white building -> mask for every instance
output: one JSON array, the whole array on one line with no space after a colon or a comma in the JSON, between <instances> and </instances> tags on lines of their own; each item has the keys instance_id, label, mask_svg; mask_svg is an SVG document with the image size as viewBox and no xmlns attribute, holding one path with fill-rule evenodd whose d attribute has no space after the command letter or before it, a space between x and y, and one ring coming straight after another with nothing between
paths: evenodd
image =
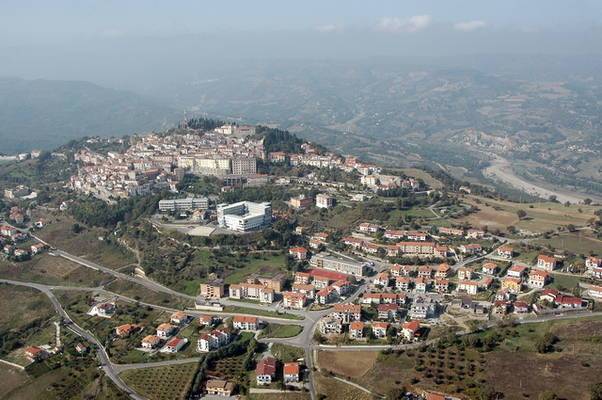
<instances>
[{"instance_id":1,"label":"white building","mask_svg":"<svg viewBox=\"0 0 602 400\"><path fill-rule=\"evenodd\" d=\"M334 207L336 200L334 197L327 194L319 193L321 194L317 194L315 199L316 203L316 207L320 208L324 208L326 209Z\"/></svg>"},{"instance_id":2,"label":"white building","mask_svg":"<svg viewBox=\"0 0 602 400\"><path fill-rule=\"evenodd\" d=\"M162 200L159 201L159 212L170 212L191 211L199 209L207 209L209 206L209 199L206 197L201 197L195 198L191 197L191 198L178 199Z\"/></svg>"},{"instance_id":3,"label":"white building","mask_svg":"<svg viewBox=\"0 0 602 400\"><path fill-rule=\"evenodd\" d=\"M245 232L261 228L270 224L272 216L272 210L270 202L258 203L244 201L236 203L230 204L221 204L217 206L217 219L220 226L229 229L241 232Z\"/></svg>"}]
</instances>

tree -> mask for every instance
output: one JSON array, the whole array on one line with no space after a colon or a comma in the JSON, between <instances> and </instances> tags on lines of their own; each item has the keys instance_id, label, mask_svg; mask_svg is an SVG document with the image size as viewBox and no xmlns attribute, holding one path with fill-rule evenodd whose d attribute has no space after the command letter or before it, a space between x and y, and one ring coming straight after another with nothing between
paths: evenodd
<instances>
[{"instance_id":1,"label":"tree","mask_svg":"<svg viewBox=\"0 0 602 400\"><path fill-rule=\"evenodd\" d=\"M538 396L538 400L558 400L559 398L554 392L548 391L544 391Z\"/></svg>"},{"instance_id":2,"label":"tree","mask_svg":"<svg viewBox=\"0 0 602 400\"><path fill-rule=\"evenodd\" d=\"M592 203L592 199L588 198L587 198L583 200L583 203L586 205L590 205Z\"/></svg>"},{"instance_id":3,"label":"tree","mask_svg":"<svg viewBox=\"0 0 602 400\"><path fill-rule=\"evenodd\" d=\"M538 339L535 344L536 348L539 353L546 353L550 352L554 350L554 344L559 340L556 336L549 332Z\"/></svg>"},{"instance_id":4,"label":"tree","mask_svg":"<svg viewBox=\"0 0 602 400\"><path fill-rule=\"evenodd\" d=\"M602 400L602 383L598 383L591 386L590 391L591 400Z\"/></svg>"},{"instance_id":5,"label":"tree","mask_svg":"<svg viewBox=\"0 0 602 400\"><path fill-rule=\"evenodd\" d=\"M519 209L516 214L517 214L517 215L520 220L524 219L527 215L526 211L521 209Z\"/></svg>"}]
</instances>

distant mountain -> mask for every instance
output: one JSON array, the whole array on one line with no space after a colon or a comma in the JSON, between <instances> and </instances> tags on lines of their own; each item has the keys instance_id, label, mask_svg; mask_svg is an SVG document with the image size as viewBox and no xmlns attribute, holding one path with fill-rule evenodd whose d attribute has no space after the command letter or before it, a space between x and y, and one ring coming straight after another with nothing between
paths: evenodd
<instances>
[{"instance_id":1,"label":"distant mountain","mask_svg":"<svg viewBox=\"0 0 602 400\"><path fill-rule=\"evenodd\" d=\"M30 150L34 148L51 149L72 139L84 136L118 136L164 128L179 118L174 110L159 103L129 92L104 88L91 83L77 81L26 80L14 78L0 78L0 153L11 153Z\"/></svg>"}]
</instances>

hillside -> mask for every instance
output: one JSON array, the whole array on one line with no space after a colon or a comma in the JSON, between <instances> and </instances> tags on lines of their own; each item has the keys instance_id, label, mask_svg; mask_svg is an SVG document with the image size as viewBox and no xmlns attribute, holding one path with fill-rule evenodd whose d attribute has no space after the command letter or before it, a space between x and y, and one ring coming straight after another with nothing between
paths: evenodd
<instances>
[{"instance_id":1,"label":"hillside","mask_svg":"<svg viewBox=\"0 0 602 400\"><path fill-rule=\"evenodd\" d=\"M0 78L0 153L11 153L30 150L34 148L50 149L77 137L97 135L102 136L116 136L162 128L176 120L176 114L172 109L132 93L105 88L87 82L71 81L27 80L11 78Z\"/></svg>"}]
</instances>

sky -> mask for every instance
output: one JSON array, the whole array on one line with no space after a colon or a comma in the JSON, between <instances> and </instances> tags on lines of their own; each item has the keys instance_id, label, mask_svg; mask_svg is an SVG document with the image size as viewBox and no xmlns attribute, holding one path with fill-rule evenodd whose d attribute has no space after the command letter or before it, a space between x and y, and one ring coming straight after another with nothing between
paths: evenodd
<instances>
[{"instance_id":1,"label":"sky","mask_svg":"<svg viewBox=\"0 0 602 400\"><path fill-rule=\"evenodd\" d=\"M325 34L352 31L372 31L394 34L416 34L438 28L468 33L491 30L506 30L528 32L547 30L552 31L574 31L598 28L602 25L602 1L596 0L563 1L559 0L386 0L376 1L354 0L322 0L286 1L280 0L202 1L182 0L168 1L146 0L55 0L51 1L1 0L0 5L0 45L9 46L56 43L102 38L135 37L165 37L194 34L214 33L289 31L317 31Z\"/></svg>"},{"instance_id":2,"label":"sky","mask_svg":"<svg viewBox=\"0 0 602 400\"><path fill-rule=\"evenodd\" d=\"M602 55L602 0L302 0L222 0L216 1L168 0L0 0L0 76L91 81L106 86L144 91L159 82L164 86L175 80L205 79L213 74L202 72L207 69L218 70L226 65L243 64L248 60L297 59L343 60L385 57L463 57L475 55Z\"/></svg>"}]
</instances>

